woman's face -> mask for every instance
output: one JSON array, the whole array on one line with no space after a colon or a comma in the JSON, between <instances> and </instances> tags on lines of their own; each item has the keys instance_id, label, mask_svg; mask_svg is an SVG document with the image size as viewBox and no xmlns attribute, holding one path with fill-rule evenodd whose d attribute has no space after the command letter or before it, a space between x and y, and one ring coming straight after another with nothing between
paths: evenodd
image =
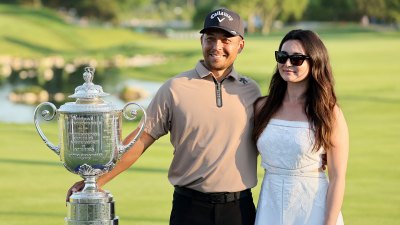
<instances>
[{"instance_id":1,"label":"woman's face","mask_svg":"<svg viewBox=\"0 0 400 225\"><path fill-rule=\"evenodd\" d=\"M285 81L294 83L298 83L304 81L305 81L308 76L310 69L309 59L305 59L302 65L298 66L292 65L292 64L289 58L286 62L282 63L278 63L278 68L280 75ZM282 45L281 52L286 52L289 56L296 55L306 55L304 48L300 41L296 40L288 40Z\"/></svg>"}]
</instances>

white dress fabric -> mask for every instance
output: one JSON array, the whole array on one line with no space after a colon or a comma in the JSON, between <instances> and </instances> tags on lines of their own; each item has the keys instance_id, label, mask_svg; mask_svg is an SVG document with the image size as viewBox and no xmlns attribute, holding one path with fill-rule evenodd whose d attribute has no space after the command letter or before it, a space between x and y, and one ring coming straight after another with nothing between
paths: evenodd
<instances>
[{"instance_id":1,"label":"white dress fabric","mask_svg":"<svg viewBox=\"0 0 400 225\"><path fill-rule=\"evenodd\" d=\"M269 123L257 141L257 146L261 156L261 163L265 171L258 203L255 225L323 225L325 216L326 198L329 182L324 172L317 172L322 165L322 160L321 155L326 152L322 149L316 152L312 150L314 139L314 133L308 122L271 119ZM340 212L336 225L343 225L343 219Z\"/></svg>"}]
</instances>

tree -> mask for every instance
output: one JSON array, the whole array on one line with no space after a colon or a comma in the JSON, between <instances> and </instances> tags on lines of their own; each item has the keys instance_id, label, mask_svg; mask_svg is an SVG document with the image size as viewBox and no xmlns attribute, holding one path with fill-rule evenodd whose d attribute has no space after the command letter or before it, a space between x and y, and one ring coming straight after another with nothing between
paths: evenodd
<instances>
[{"instance_id":1,"label":"tree","mask_svg":"<svg viewBox=\"0 0 400 225\"><path fill-rule=\"evenodd\" d=\"M256 30L256 20L255 20L257 16L255 11L253 10L257 7L256 6L258 0L249 0L245 1L241 0L226 0L228 1L223 1L222 4L223 5L237 12L241 15L242 19L246 20L246 28L248 33L254 33Z\"/></svg>"},{"instance_id":2,"label":"tree","mask_svg":"<svg viewBox=\"0 0 400 225\"><path fill-rule=\"evenodd\" d=\"M303 19L304 15L305 12L309 4L309 0L297 0L295 3L291 0L283 0L282 3L282 9L280 15L277 17L281 20L285 22L296 21Z\"/></svg>"},{"instance_id":3,"label":"tree","mask_svg":"<svg viewBox=\"0 0 400 225\"><path fill-rule=\"evenodd\" d=\"M305 19L309 20L320 21L357 21L360 17L360 13L357 9L356 3L352 0L333 0L329 1L321 0L310 0L310 1L305 14Z\"/></svg>"},{"instance_id":4,"label":"tree","mask_svg":"<svg viewBox=\"0 0 400 225\"><path fill-rule=\"evenodd\" d=\"M387 0L387 4L388 14L387 14L389 22L392 22L397 23L398 26L400 26L400 1L396 0Z\"/></svg>"},{"instance_id":5,"label":"tree","mask_svg":"<svg viewBox=\"0 0 400 225\"><path fill-rule=\"evenodd\" d=\"M400 2L397 0L358 0L356 1L358 8L363 15L367 15L369 18L373 18L375 20L379 20L382 22L396 23L400 23Z\"/></svg>"},{"instance_id":6,"label":"tree","mask_svg":"<svg viewBox=\"0 0 400 225\"><path fill-rule=\"evenodd\" d=\"M230 3L231 7L237 10L245 18L247 18L247 24L248 32L251 33L255 31L255 18L259 18L261 21L261 34L268 34L271 30L273 23L277 18L281 18L285 22L290 19L299 20L301 19L306 8L308 4L308 0L298 0L294 2L293 0L231 0L229 1L225 1Z\"/></svg>"}]
</instances>

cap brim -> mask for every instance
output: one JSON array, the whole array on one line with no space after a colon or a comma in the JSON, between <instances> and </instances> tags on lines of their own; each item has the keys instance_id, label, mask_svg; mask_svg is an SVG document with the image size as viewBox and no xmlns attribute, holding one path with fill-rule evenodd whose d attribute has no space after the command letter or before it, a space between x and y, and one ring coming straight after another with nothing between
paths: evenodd
<instances>
[{"instance_id":1,"label":"cap brim","mask_svg":"<svg viewBox=\"0 0 400 225\"><path fill-rule=\"evenodd\" d=\"M225 31L233 36L241 36L243 38L240 34L235 31L233 31L229 29L223 27L217 26L210 26L206 28L202 28L204 29L200 30L200 33L204 33L208 30L213 29L219 29Z\"/></svg>"}]
</instances>

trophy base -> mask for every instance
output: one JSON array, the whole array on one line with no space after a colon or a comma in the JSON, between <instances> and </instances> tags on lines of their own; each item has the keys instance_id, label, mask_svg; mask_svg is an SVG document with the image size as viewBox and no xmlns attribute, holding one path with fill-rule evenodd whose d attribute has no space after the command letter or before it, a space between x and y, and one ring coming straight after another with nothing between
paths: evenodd
<instances>
[{"instance_id":1,"label":"trophy base","mask_svg":"<svg viewBox=\"0 0 400 225\"><path fill-rule=\"evenodd\" d=\"M65 225L117 225L119 224L118 217L117 217L112 220L98 221L77 221L73 220L65 219Z\"/></svg>"},{"instance_id":2,"label":"trophy base","mask_svg":"<svg viewBox=\"0 0 400 225\"><path fill-rule=\"evenodd\" d=\"M70 201L68 204L68 216L65 220L65 225L118 225L119 218L115 216L115 203L111 194L107 192L79 192L72 195L71 194Z\"/></svg>"}]
</instances>

